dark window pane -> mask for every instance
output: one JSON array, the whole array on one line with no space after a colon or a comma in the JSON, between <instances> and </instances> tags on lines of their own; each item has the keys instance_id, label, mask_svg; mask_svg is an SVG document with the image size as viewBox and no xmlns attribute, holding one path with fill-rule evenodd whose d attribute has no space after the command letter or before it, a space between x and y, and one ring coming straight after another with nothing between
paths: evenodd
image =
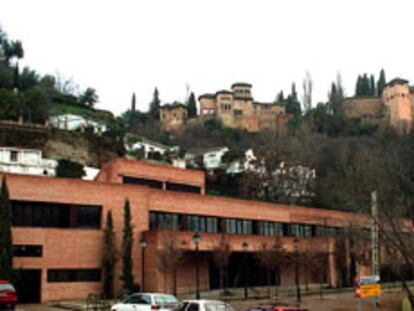
<instances>
[{"instance_id":1,"label":"dark window pane","mask_svg":"<svg viewBox=\"0 0 414 311\"><path fill-rule=\"evenodd\" d=\"M43 250L41 245L13 245L13 255L16 257L42 257L42 252Z\"/></svg>"},{"instance_id":2,"label":"dark window pane","mask_svg":"<svg viewBox=\"0 0 414 311\"><path fill-rule=\"evenodd\" d=\"M126 184L131 184L147 186L153 188L162 189L162 182L160 181L147 178L132 177L128 176L123 176L123 183Z\"/></svg>"},{"instance_id":3,"label":"dark window pane","mask_svg":"<svg viewBox=\"0 0 414 311\"><path fill-rule=\"evenodd\" d=\"M101 279L101 269L49 269L47 272L47 281L50 282L99 282Z\"/></svg>"},{"instance_id":4,"label":"dark window pane","mask_svg":"<svg viewBox=\"0 0 414 311\"><path fill-rule=\"evenodd\" d=\"M167 190L172 191L184 192L195 193L201 193L201 188L199 187L185 184L175 183L171 183L167 182L166 187Z\"/></svg>"}]
</instances>

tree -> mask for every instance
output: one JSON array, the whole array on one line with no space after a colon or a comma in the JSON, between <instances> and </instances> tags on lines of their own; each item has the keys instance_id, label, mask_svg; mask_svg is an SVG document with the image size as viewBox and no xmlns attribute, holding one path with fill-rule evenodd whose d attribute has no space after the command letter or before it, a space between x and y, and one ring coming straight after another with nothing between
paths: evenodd
<instances>
[{"instance_id":1,"label":"tree","mask_svg":"<svg viewBox=\"0 0 414 311\"><path fill-rule=\"evenodd\" d=\"M154 91L152 100L149 107L149 115L155 120L159 120L160 118L160 104L161 102L159 98L159 92L157 88L155 88Z\"/></svg>"},{"instance_id":2,"label":"tree","mask_svg":"<svg viewBox=\"0 0 414 311\"><path fill-rule=\"evenodd\" d=\"M283 264L287 263L289 258L286 249L284 248L283 241L280 237L275 235L272 242L269 244L265 242L260 245L258 251L256 255L261 265L266 269L267 275L267 284L270 289L271 281L271 275L272 271L275 275L280 273L280 268ZM269 294L270 297L270 291Z\"/></svg>"},{"instance_id":3,"label":"tree","mask_svg":"<svg viewBox=\"0 0 414 311\"><path fill-rule=\"evenodd\" d=\"M124 283L122 288L129 293L132 293L134 289L134 277L132 272L133 268L132 254L133 242L133 226L131 222L131 217L130 204L128 199L126 199L124 207L124 216L123 239L122 247L123 251L122 253L123 265L123 270L122 279Z\"/></svg>"},{"instance_id":4,"label":"tree","mask_svg":"<svg viewBox=\"0 0 414 311\"><path fill-rule=\"evenodd\" d=\"M381 69L379 78L377 82L377 92L378 96L382 96L383 89L385 88L386 80L385 73L384 69Z\"/></svg>"},{"instance_id":5,"label":"tree","mask_svg":"<svg viewBox=\"0 0 414 311\"><path fill-rule=\"evenodd\" d=\"M187 104L188 112L188 118L192 118L197 116L197 107L196 100L195 96L193 92L191 92L191 93L188 100Z\"/></svg>"},{"instance_id":6,"label":"tree","mask_svg":"<svg viewBox=\"0 0 414 311\"><path fill-rule=\"evenodd\" d=\"M2 40L2 45L4 52L6 60L6 64L9 64L10 60L14 58L20 59L24 57L24 52L23 47L21 41L15 40L17 41L12 41L5 39Z\"/></svg>"},{"instance_id":7,"label":"tree","mask_svg":"<svg viewBox=\"0 0 414 311\"><path fill-rule=\"evenodd\" d=\"M112 215L111 211L108 211L106 217L106 225L104 229L103 257L102 259L103 281L103 294L106 299L114 298L114 290L113 286L114 278L114 267L116 260L117 252L115 246L115 235L113 227L113 222Z\"/></svg>"},{"instance_id":8,"label":"tree","mask_svg":"<svg viewBox=\"0 0 414 311\"><path fill-rule=\"evenodd\" d=\"M342 86L342 82L340 74L338 74L337 77L336 82L331 83L331 90L328 95L329 102L329 107L333 115L342 115L343 113L344 90Z\"/></svg>"},{"instance_id":9,"label":"tree","mask_svg":"<svg viewBox=\"0 0 414 311\"><path fill-rule=\"evenodd\" d=\"M25 110L24 100L20 94L15 92L11 90L4 89L0 89L0 119L5 120L10 120L17 121L18 117L23 115Z\"/></svg>"},{"instance_id":10,"label":"tree","mask_svg":"<svg viewBox=\"0 0 414 311\"><path fill-rule=\"evenodd\" d=\"M78 179L82 178L85 174L84 167L83 165L74 161L67 159L60 159L59 158L58 163L56 170L56 176L59 177Z\"/></svg>"},{"instance_id":11,"label":"tree","mask_svg":"<svg viewBox=\"0 0 414 311\"><path fill-rule=\"evenodd\" d=\"M297 98L297 95L295 83L292 83L291 94L287 97L286 102L286 113L289 113L295 116L300 116L301 112L301 107L299 102Z\"/></svg>"},{"instance_id":12,"label":"tree","mask_svg":"<svg viewBox=\"0 0 414 311\"><path fill-rule=\"evenodd\" d=\"M19 89L24 90L22 91L29 89L38 85L40 81L39 75L37 74L35 70L32 70L28 67L24 67L22 72L20 73L19 77L19 81L18 86L19 84Z\"/></svg>"},{"instance_id":13,"label":"tree","mask_svg":"<svg viewBox=\"0 0 414 311\"><path fill-rule=\"evenodd\" d=\"M370 79L370 91L369 95L371 96L375 96L377 93L375 81L375 78L373 74L371 74Z\"/></svg>"},{"instance_id":14,"label":"tree","mask_svg":"<svg viewBox=\"0 0 414 311\"><path fill-rule=\"evenodd\" d=\"M283 103L285 100L283 90L281 90L277 95L275 101L277 103Z\"/></svg>"},{"instance_id":15,"label":"tree","mask_svg":"<svg viewBox=\"0 0 414 311\"><path fill-rule=\"evenodd\" d=\"M219 267L220 275L220 286L223 295L227 295L228 291L227 290L227 266L228 266L231 254L231 248L229 240L226 234L222 233L218 244L214 247L213 254L213 259Z\"/></svg>"},{"instance_id":16,"label":"tree","mask_svg":"<svg viewBox=\"0 0 414 311\"><path fill-rule=\"evenodd\" d=\"M49 100L46 94L42 88L38 86L35 86L23 92L24 108L23 115L25 120L28 120L29 122L36 123L44 124L47 120L49 116L50 104Z\"/></svg>"},{"instance_id":17,"label":"tree","mask_svg":"<svg viewBox=\"0 0 414 311\"><path fill-rule=\"evenodd\" d=\"M307 70L304 78L302 86L303 86L303 105L305 113L305 114L309 113L312 107L312 90L313 84L311 76L309 72Z\"/></svg>"},{"instance_id":18,"label":"tree","mask_svg":"<svg viewBox=\"0 0 414 311\"><path fill-rule=\"evenodd\" d=\"M135 112L136 110L136 100L135 91L132 96L131 105L131 111Z\"/></svg>"},{"instance_id":19,"label":"tree","mask_svg":"<svg viewBox=\"0 0 414 311\"><path fill-rule=\"evenodd\" d=\"M177 271L178 265L181 261L183 257L183 251L180 249L176 239L172 233L168 228L164 228L158 233L160 234L161 248L157 252L157 265L160 270L164 275L164 287L167 283L168 276L171 276L172 286L172 291L173 295L177 295ZM169 291L168 288L164 288L165 293Z\"/></svg>"},{"instance_id":20,"label":"tree","mask_svg":"<svg viewBox=\"0 0 414 311\"><path fill-rule=\"evenodd\" d=\"M11 206L9 198L9 193L6 182L6 179L3 175L2 184L0 198L0 279L14 281L13 262L12 234L11 228L12 222L11 210Z\"/></svg>"},{"instance_id":21,"label":"tree","mask_svg":"<svg viewBox=\"0 0 414 311\"><path fill-rule=\"evenodd\" d=\"M80 103L87 106L92 108L99 99L98 95L96 94L96 90L92 88L88 87L80 96L79 99Z\"/></svg>"}]
</instances>

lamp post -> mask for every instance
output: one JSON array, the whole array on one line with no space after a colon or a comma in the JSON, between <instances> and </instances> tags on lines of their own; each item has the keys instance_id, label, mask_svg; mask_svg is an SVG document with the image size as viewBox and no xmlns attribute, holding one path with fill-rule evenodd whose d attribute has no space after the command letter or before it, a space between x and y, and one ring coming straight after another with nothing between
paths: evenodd
<instances>
[{"instance_id":1,"label":"lamp post","mask_svg":"<svg viewBox=\"0 0 414 311\"><path fill-rule=\"evenodd\" d=\"M199 242L200 244L201 237L198 232L197 232L193 235L192 240L195 245L196 263L196 299L200 299L199 282Z\"/></svg>"},{"instance_id":2,"label":"lamp post","mask_svg":"<svg viewBox=\"0 0 414 311\"><path fill-rule=\"evenodd\" d=\"M296 289L296 293L297 303L299 303L300 305L301 299L300 278L300 274L299 257L299 251L298 246L299 241L297 237L296 236L294 240L295 256L295 277Z\"/></svg>"},{"instance_id":3,"label":"lamp post","mask_svg":"<svg viewBox=\"0 0 414 311\"><path fill-rule=\"evenodd\" d=\"M139 244L141 248L141 286L141 292L144 292L145 286L145 270L144 266L145 262L145 250L147 246L147 241L142 237L139 242Z\"/></svg>"},{"instance_id":4,"label":"lamp post","mask_svg":"<svg viewBox=\"0 0 414 311\"><path fill-rule=\"evenodd\" d=\"M244 271L243 275L244 289L244 299L247 299L248 297L247 279L247 256L248 246L249 246L247 242L243 242L242 244L242 248L244 253L243 264L244 265L243 269Z\"/></svg>"}]
</instances>

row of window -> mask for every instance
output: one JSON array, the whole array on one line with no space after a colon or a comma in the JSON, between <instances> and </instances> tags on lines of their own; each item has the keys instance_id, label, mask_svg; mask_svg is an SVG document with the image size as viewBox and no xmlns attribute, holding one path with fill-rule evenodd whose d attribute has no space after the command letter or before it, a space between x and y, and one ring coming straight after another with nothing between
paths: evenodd
<instances>
[{"instance_id":1,"label":"row of window","mask_svg":"<svg viewBox=\"0 0 414 311\"><path fill-rule=\"evenodd\" d=\"M159 189L163 189L163 183L162 181L146 178L135 177L127 176L123 176L123 183L126 184L131 184L147 186L151 188ZM201 193L201 188L196 186L185 184L180 183L166 182L166 190L171 191L183 192L192 193Z\"/></svg>"},{"instance_id":2,"label":"row of window","mask_svg":"<svg viewBox=\"0 0 414 311\"><path fill-rule=\"evenodd\" d=\"M337 227L330 227L319 225L297 224L293 224L269 221L239 219L233 218L226 218L181 214L158 212L150 212L150 230L170 229L176 231L187 231L217 233L224 232L230 234L250 235L271 236L315 237L328 236L337 236L342 233L342 229Z\"/></svg>"},{"instance_id":3,"label":"row of window","mask_svg":"<svg viewBox=\"0 0 414 311\"><path fill-rule=\"evenodd\" d=\"M48 269L47 272L47 281L50 282L101 282L101 269Z\"/></svg>"},{"instance_id":4,"label":"row of window","mask_svg":"<svg viewBox=\"0 0 414 311\"><path fill-rule=\"evenodd\" d=\"M18 201L12 201L12 222L13 226L30 227L43 227L66 228L74 228L97 229L101 228L101 213L102 207L93 205L82 205L42 202Z\"/></svg>"},{"instance_id":5,"label":"row of window","mask_svg":"<svg viewBox=\"0 0 414 311\"><path fill-rule=\"evenodd\" d=\"M13 245L13 253L14 257L42 257L43 255L43 247L40 245Z\"/></svg>"}]
</instances>

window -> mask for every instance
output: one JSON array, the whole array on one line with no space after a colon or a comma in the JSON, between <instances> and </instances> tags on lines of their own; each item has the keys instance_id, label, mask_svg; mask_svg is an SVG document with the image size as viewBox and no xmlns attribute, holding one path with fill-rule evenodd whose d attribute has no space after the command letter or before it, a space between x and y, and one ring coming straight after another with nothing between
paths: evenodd
<instances>
[{"instance_id":1,"label":"window","mask_svg":"<svg viewBox=\"0 0 414 311\"><path fill-rule=\"evenodd\" d=\"M18 151L14 150L11 150L10 153L10 161L13 162L17 162L18 160Z\"/></svg>"},{"instance_id":2,"label":"window","mask_svg":"<svg viewBox=\"0 0 414 311\"><path fill-rule=\"evenodd\" d=\"M199 305L196 303L190 303L190 304L187 309L187 311L199 311Z\"/></svg>"},{"instance_id":3,"label":"window","mask_svg":"<svg viewBox=\"0 0 414 311\"><path fill-rule=\"evenodd\" d=\"M41 245L13 245L13 253L14 257L42 257L42 252L43 250Z\"/></svg>"},{"instance_id":4,"label":"window","mask_svg":"<svg viewBox=\"0 0 414 311\"><path fill-rule=\"evenodd\" d=\"M201 193L201 188L197 186L187 185L188 184L175 183L167 182L166 187L167 190L172 191L184 192L193 193Z\"/></svg>"},{"instance_id":5,"label":"window","mask_svg":"<svg viewBox=\"0 0 414 311\"><path fill-rule=\"evenodd\" d=\"M139 295L128 298L123 302L126 304L151 304L151 300L148 301L148 298L145 296Z\"/></svg>"},{"instance_id":6,"label":"window","mask_svg":"<svg viewBox=\"0 0 414 311\"><path fill-rule=\"evenodd\" d=\"M101 269L47 269L47 281L50 282L97 282L101 281Z\"/></svg>"},{"instance_id":7,"label":"window","mask_svg":"<svg viewBox=\"0 0 414 311\"><path fill-rule=\"evenodd\" d=\"M99 229L101 226L101 206L87 205L79 205L58 203L44 202L16 201L12 201L12 222L13 226L30 227L44 227L67 228L78 228Z\"/></svg>"},{"instance_id":8,"label":"window","mask_svg":"<svg viewBox=\"0 0 414 311\"><path fill-rule=\"evenodd\" d=\"M160 181L147 178L132 177L128 176L123 176L123 184L131 184L147 186L153 188L160 189L164 188L162 186L162 182Z\"/></svg>"}]
</instances>

